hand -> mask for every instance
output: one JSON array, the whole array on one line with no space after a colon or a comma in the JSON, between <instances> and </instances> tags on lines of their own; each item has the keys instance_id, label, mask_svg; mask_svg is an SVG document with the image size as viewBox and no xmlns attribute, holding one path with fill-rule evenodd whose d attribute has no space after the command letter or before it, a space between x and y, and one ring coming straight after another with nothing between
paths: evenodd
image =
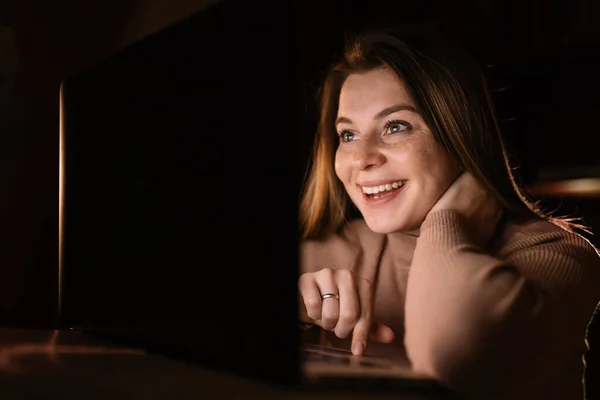
<instances>
[{"instance_id":1,"label":"hand","mask_svg":"<svg viewBox=\"0 0 600 400\"><path fill-rule=\"evenodd\" d=\"M449 210L457 212L465 218L469 226L471 237L478 245L484 246L494 233L497 224L501 217L503 212L503 208L496 198L481 187L470 173L462 172L435 204L429 212L430 214L440 210Z\"/></svg>"},{"instance_id":2,"label":"hand","mask_svg":"<svg viewBox=\"0 0 600 400\"><path fill-rule=\"evenodd\" d=\"M300 318L302 322L317 324L326 330L333 331L339 338L346 338L352 331L352 341L351 350L354 355L363 355L369 338L381 343L390 343L394 338L394 334L390 327L372 322L373 294L373 284L367 280L355 277L349 270L341 270L323 269L313 273L306 273L300 276L298 284L300 297ZM322 299L322 295L332 293L338 295L340 299L332 298Z\"/></svg>"}]
</instances>

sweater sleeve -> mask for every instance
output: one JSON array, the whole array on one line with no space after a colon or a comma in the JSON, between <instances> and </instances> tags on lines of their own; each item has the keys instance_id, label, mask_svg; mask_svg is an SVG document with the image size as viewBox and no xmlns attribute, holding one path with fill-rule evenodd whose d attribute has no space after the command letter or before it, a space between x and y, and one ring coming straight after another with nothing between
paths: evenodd
<instances>
[{"instance_id":1,"label":"sweater sleeve","mask_svg":"<svg viewBox=\"0 0 600 400\"><path fill-rule=\"evenodd\" d=\"M408 281L405 309L405 346L414 371L430 375L467 397L490 398L492 392L500 398L512 398L510 394L534 391L559 374L564 365L572 365L573 356L579 354L579 363L584 352L586 329L600 298L600 266L598 255L590 244L578 235L562 231L533 234L522 234L512 242L502 260L486 254L471 243L464 219L456 212L442 210L428 216L421 228L421 235L417 241Z\"/></svg>"}]
</instances>

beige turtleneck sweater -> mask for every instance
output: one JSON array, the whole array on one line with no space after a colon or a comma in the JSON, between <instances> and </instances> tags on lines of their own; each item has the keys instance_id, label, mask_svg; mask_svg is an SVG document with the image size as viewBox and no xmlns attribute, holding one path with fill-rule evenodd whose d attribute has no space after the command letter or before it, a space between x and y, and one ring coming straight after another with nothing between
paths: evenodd
<instances>
[{"instance_id":1,"label":"beige turtleneck sweater","mask_svg":"<svg viewBox=\"0 0 600 400\"><path fill-rule=\"evenodd\" d=\"M536 399L583 400L584 355L587 350L586 333L587 327L600 300L600 257L590 243L582 237L543 220L520 224L503 222L484 251L474 246L461 215L443 210L429 215L422 225L419 238L401 233L384 235L372 233L362 219L349 223L341 233L323 241L306 241L301 246L301 272L313 272L325 268L351 270L356 276L368 279L375 284L374 321L390 326L396 334L396 343L388 345L368 344L367 353L384 353L389 357L405 352L414 370L431 375L467 398ZM349 348L349 340L333 339L334 345Z\"/></svg>"}]
</instances>

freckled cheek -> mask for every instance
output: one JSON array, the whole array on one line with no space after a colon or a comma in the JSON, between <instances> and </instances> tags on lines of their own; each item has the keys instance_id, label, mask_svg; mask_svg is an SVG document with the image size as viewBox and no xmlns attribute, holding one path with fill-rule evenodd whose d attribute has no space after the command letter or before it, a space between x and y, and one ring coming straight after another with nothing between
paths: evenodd
<instances>
[{"instance_id":1,"label":"freckled cheek","mask_svg":"<svg viewBox=\"0 0 600 400\"><path fill-rule=\"evenodd\" d=\"M438 151L433 151L429 153L427 157L423 157L428 166L427 170L428 170L429 179L437 191L445 191L455 178L457 174L457 168L455 164L448 153L447 153L442 149L438 149Z\"/></svg>"},{"instance_id":2,"label":"freckled cheek","mask_svg":"<svg viewBox=\"0 0 600 400\"><path fill-rule=\"evenodd\" d=\"M430 170L432 163L435 161L425 149L421 148L405 148L403 152L398 152L394 155L394 159L409 175L420 176L427 175Z\"/></svg>"},{"instance_id":3,"label":"freckled cheek","mask_svg":"<svg viewBox=\"0 0 600 400\"><path fill-rule=\"evenodd\" d=\"M405 175L407 179L416 181L421 189L427 192L435 189L439 184L438 180L443 179L444 171L440 170L438 167L439 160L432 153L425 149L420 148L415 150L412 152L407 152L403 158L401 164L403 168L403 175Z\"/></svg>"}]
</instances>

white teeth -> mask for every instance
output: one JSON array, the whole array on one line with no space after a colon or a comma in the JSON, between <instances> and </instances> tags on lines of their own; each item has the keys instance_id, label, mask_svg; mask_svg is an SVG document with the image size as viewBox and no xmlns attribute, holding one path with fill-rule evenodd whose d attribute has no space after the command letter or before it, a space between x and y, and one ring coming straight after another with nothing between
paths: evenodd
<instances>
[{"instance_id":1,"label":"white teeth","mask_svg":"<svg viewBox=\"0 0 600 400\"><path fill-rule=\"evenodd\" d=\"M362 187L362 191L366 194L377 194L381 192L388 191L402 187L406 182L407 181L398 181L390 184L381 185L377 186L369 187Z\"/></svg>"}]
</instances>

